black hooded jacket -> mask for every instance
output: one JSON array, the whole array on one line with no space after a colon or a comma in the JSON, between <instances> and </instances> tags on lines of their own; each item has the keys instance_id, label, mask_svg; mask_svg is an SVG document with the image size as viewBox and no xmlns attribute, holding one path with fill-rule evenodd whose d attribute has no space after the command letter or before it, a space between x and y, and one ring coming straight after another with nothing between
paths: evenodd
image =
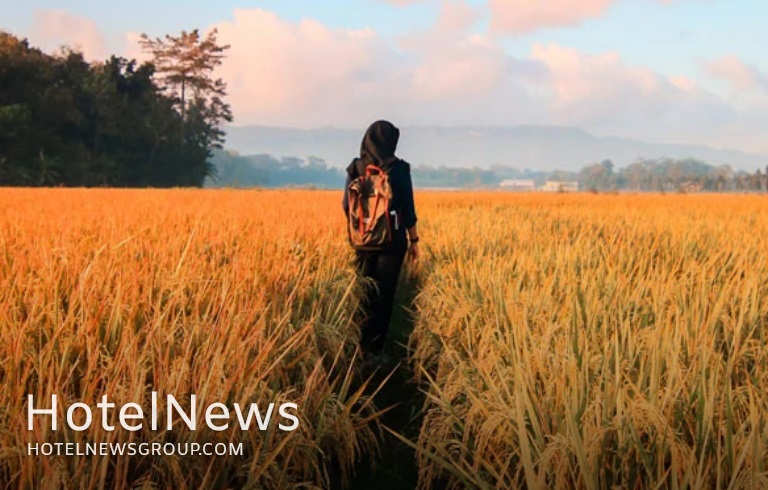
<instances>
[{"instance_id":1,"label":"black hooded jacket","mask_svg":"<svg viewBox=\"0 0 768 490\"><path fill-rule=\"evenodd\" d=\"M388 174L393 193L393 197L391 201L391 210L396 210L401 225L395 234L392 246L392 251L402 251L407 249L407 229L415 225L417 221L413 195L413 189L409 164L395 156L396 147L399 140L399 130L388 121L377 121L370 126L366 132L361 145L360 157L354 159L346 169L347 175L343 203L344 213L348 215L348 198L346 190L353 179L364 173L366 166L372 164L378 166Z\"/></svg>"}]
</instances>

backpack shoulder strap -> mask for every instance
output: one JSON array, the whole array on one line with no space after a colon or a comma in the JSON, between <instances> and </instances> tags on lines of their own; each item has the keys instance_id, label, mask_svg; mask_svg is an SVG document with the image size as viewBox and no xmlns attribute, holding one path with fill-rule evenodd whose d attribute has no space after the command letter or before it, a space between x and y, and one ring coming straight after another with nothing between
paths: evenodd
<instances>
[{"instance_id":1,"label":"backpack shoulder strap","mask_svg":"<svg viewBox=\"0 0 768 490\"><path fill-rule=\"evenodd\" d=\"M354 180L356 178L360 176L360 163L361 163L359 158L354 158L351 163L347 166L346 171L347 175L349 176L350 180Z\"/></svg>"},{"instance_id":2,"label":"backpack shoulder strap","mask_svg":"<svg viewBox=\"0 0 768 490\"><path fill-rule=\"evenodd\" d=\"M372 164L368 164L365 168L365 176L369 176L375 172L387 177L387 173L382 169L376 165Z\"/></svg>"}]
</instances>

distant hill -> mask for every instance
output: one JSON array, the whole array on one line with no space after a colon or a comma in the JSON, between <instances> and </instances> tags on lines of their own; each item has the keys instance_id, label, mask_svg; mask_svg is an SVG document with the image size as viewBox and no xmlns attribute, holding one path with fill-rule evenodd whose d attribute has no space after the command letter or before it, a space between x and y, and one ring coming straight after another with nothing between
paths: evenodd
<instances>
[{"instance_id":1,"label":"distant hill","mask_svg":"<svg viewBox=\"0 0 768 490\"><path fill-rule=\"evenodd\" d=\"M398 153L415 165L466 167L476 166L486 168L496 165L543 170L560 170L575 171L589 163L611 158L618 166L624 166L640 158L695 158L716 165L728 164L737 169L753 170L768 164L768 157L732 150L690 145L660 144L615 137L598 137L578 128L520 126L508 127L403 127ZM345 166L356 155L364 129L319 128L315 129L293 129L252 125L227 128L226 147L242 154L269 154L277 156L318 157L337 167Z\"/></svg>"}]
</instances>

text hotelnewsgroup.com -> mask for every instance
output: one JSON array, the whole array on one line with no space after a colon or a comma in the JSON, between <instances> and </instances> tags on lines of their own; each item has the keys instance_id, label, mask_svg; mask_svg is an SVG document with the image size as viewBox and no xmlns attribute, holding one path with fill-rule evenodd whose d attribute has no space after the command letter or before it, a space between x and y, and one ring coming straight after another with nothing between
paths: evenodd
<instances>
[{"instance_id":1,"label":"text hotelnewsgroup.com","mask_svg":"<svg viewBox=\"0 0 768 490\"><path fill-rule=\"evenodd\" d=\"M198 443L194 442L180 443L140 443L136 442L116 443L95 443L58 442L54 443L28 443L28 456L133 456L195 456L199 455L210 456L243 456L243 451L242 443Z\"/></svg>"}]
</instances>

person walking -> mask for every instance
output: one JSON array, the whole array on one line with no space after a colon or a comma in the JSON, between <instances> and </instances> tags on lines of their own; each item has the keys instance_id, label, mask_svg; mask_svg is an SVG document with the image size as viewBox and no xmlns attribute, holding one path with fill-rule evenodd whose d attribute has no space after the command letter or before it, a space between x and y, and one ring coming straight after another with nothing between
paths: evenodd
<instances>
[{"instance_id":1,"label":"person walking","mask_svg":"<svg viewBox=\"0 0 768 490\"><path fill-rule=\"evenodd\" d=\"M382 355L392 314L399 275L406 255L415 263L419 258L417 219L409 164L395 156L400 134L399 129L389 122L380 120L373 123L367 130L362 141L359 157L355 158L346 169L346 182L342 206L347 217L349 237L356 255L356 266L363 277L369 278L363 299L364 315L361 331L361 348L367 362Z\"/></svg>"}]
</instances>

